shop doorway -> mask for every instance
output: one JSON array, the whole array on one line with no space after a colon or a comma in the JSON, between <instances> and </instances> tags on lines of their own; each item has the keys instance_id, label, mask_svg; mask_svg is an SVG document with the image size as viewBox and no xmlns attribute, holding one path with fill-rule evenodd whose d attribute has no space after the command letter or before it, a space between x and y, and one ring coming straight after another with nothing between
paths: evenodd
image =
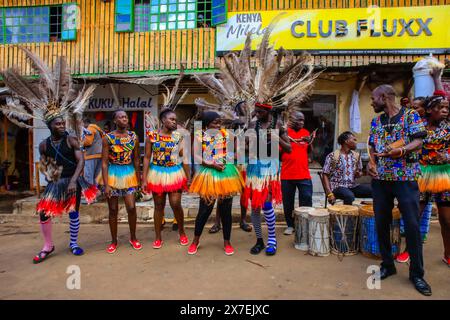
<instances>
[{"instance_id":1,"label":"shop doorway","mask_svg":"<svg viewBox=\"0 0 450 320\"><path fill-rule=\"evenodd\" d=\"M305 128L311 132L317 129L316 138L312 144L309 153L310 169L322 169L326 156L333 151L335 144L335 136L337 113L337 96L330 94L313 94L309 100L304 103L300 109L305 114Z\"/></svg>"}]
</instances>

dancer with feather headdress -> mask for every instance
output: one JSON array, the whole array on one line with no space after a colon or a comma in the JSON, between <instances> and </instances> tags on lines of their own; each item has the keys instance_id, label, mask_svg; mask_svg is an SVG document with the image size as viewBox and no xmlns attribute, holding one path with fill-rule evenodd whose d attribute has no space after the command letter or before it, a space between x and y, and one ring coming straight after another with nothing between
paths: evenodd
<instances>
[{"instance_id":1,"label":"dancer with feather headdress","mask_svg":"<svg viewBox=\"0 0 450 320\"><path fill-rule=\"evenodd\" d=\"M211 103L206 101L202 98L197 98L195 102L199 110L199 114L204 111L216 111L221 117L222 125L227 128L231 128L236 131L238 136L242 136L248 126L252 117L252 111L250 108L253 104L253 98L250 91L251 85L251 70L250 66L251 48L251 37L248 33L244 48L238 55L234 53L227 54L224 58L225 63L220 68L220 73L218 77L213 74L207 74L195 75L194 78L201 84L208 88L211 93L217 100L218 104ZM244 197L242 192L240 201L241 207L240 229L249 232L253 229L246 221L248 202ZM214 233L218 232L221 228L220 221L220 214L218 210L216 213L215 223L212 227L209 232ZM245 182L245 163L238 164L238 168Z\"/></svg>"},{"instance_id":2,"label":"dancer with feather headdress","mask_svg":"<svg viewBox=\"0 0 450 320\"><path fill-rule=\"evenodd\" d=\"M227 55L224 60L226 66L221 68L221 73L219 79L204 76L196 78L202 83L209 88L221 104L221 108L227 110L234 97L240 97L247 102L243 111L245 118L244 127L256 130L256 150L258 154L255 161L247 165L246 187L244 193L244 200L251 200L252 210L252 222L258 239L256 244L251 250L251 254L258 254L265 246L262 238L260 210L263 209L269 229L269 239L265 254L272 255L276 253L275 218L272 202L281 203L280 169L278 156L269 154L263 159L260 152L263 147L267 150L271 149L271 139L263 139L263 135L270 136L273 130L279 130L279 140L282 150L289 151L290 144L283 119L286 115L308 97L312 90L313 85L318 75L313 73L313 66L310 55L304 54L297 58L290 52L283 49L275 50L269 43L270 34L283 14L279 14L268 26L255 55L256 68L252 68L250 64L251 35L248 35L244 49L239 56L232 54ZM256 117L256 121L251 122L253 113ZM265 141L267 145L261 145Z\"/></svg>"},{"instance_id":3,"label":"dancer with feather headdress","mask_svg":"<svg viewBox=\"0 0 450 320\"><path fill-rule=\"evenodd\" d=\"M33 127L18 120L38 119L46 123L51 132L50 136L39 144L40 160L40 170L45 176L48 184L37 206L42 233L45 241L43 249L34 257L33 262L39 263L46 259L55 249L52 239L52 225L51 218L59 216L65 213L69 213L70 223L70 239L69 248L73 255L83 255L83 250L78 244L80 198L82 194L89 204L95 199L97 192L96 186L89 184L81 175L84 165L84 158L81 150L82 114L96 86L85 87L80 91L75 90L70 74L70 70L65 57L58 57L52 71L42 60L26 48L21 47L31 65L40 77L39 84L24 78L15 69L9 69L1 72L4 82L11 92L11 96L7 101L7 105L1 107L1 111L14 123L22 127L31 128ZM77 137L69 136L66 130L66 123L75 133Z\"/></svg>"},{"instance_id":4,"label":"dancer with feather headdress","mask_svg":"<svg viewBox=\"0 0 450 320\"><path fill-rule=\"evenodd\" d=\"M167 194L178 225L179 238L180 244L184 246L188 244L188 239L185 233L184 226L184 215L181 203L182 190L187 190L187 184L190 174L188 165L181 162L180 156L183 156L183 136L181 132L177 130L178 126L175 110L177 106L187 94L188 90L184 91L178 98L177 93L183 74L183 68L172 90L167 89L167 95L163 93L164 101L159 117L160 124L159 128L148 132L145 144L145 149L142 184L142 189L153 194L153 199L155 203L154 222L156 238L153 244L153 248L158 249L162 247L163 243L161 236L162 223Z\"/></svg>"}]
</instances>

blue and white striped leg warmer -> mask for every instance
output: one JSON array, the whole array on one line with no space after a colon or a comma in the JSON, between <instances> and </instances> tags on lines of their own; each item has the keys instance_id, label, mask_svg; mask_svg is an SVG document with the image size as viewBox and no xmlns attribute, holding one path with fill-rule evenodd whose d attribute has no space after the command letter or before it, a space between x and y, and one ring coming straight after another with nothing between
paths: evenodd
<instances>
[{"instance_id":1,"label":"blue and white striped leg warmer","mask_svg":"<svg viewBox=\"0 0 450 320\"><path fill-rule=\"evenodd\" d=\"M275 219L276 219L273 207L271 202L266 202L264 205L263 211L265 216L265 220L267 224L268 228L268 240L267 244L268 246L272 246L276 249L277 244L275 230Z\"/></svg>"},{"instance_id":2,"label":"blue and white striped leg warmer","mask_svg":"<svg viewBox=\"0 0 450 320\"><path fill-rule=\"evenodd\" d=\"M80 248L77 243L78 239L79 228L80 228L79 214L77 211L73 211L69 213L70 223L70 241L69 246L71 250L74 255L79 255L83 254L83 249Z\"/></svg>"},{"instance_id":3,"label":"blue and white striped leg warmer","mask_svg":"<svg viewBox=\"0 0 450 320\"><path fill-rule=\"evenodd\" d=\"M262 233L261 220L261 216L260 212L257 212L256 209L253 209L251 213L251 219L253 226L257 239L262 239Z\"/></svg>"}]
</instances>

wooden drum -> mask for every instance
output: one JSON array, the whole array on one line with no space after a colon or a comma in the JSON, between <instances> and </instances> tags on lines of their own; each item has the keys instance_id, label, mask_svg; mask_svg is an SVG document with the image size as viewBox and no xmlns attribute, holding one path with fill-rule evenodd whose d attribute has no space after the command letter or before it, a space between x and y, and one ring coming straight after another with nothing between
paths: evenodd
<instances>
[{"instance_id":1,"label":"wooden drum","mask_svg":"<svg viewBox=\"0 0 450 320\"><path fill-rule=\"evenodd\" d=\"M376 227L374 213L372 205L366 205L360 207L359 211L360 215L360 247L361 253L365 256L376 259L380 259L381 257L378 238L376 231ZM401 241L400 232L400 212L398 208L394 208L392 212L393 219L390 228L390 238L392 249L392 253L395 258L400 252Z\"/></svg>"},{"instance_id":2,"label":"wooden drum","mask_svg":"<svg viewBox=\"0 0 450 320\"><path fill-rule=\"evenodd\" d=\"M358 239L357 235L359 218L359 209L357 206L347 205L334 205L328 207L330 215L331 252L334 254L349 255L354 255L358 253Z\"/></svg>"},{"instance_id":3,"label":"wooden drum","mask_svg":"<svg viewBox=\"0 0 450 320\"><path fill-rule=\"evenodd\" d=\"M299 207L294 210L295 216L295 234L294 247L299 250L304 251L309 251L308 230L308 223L309 213L316 210L312 207Z\"/></svg>"},{"instance_id":4,"label":"wooden drum","mask_svg":"<svg viewBox=\"0 0 450 320\"><path fill-rule=\"evenodd\" d=\"M308 222L309 234L309 254L316 256L328 256L330 253L330 246L329 223L329 214L327 209L316 209L316 210L309 212Z\"/></svg>"}]
</instances>

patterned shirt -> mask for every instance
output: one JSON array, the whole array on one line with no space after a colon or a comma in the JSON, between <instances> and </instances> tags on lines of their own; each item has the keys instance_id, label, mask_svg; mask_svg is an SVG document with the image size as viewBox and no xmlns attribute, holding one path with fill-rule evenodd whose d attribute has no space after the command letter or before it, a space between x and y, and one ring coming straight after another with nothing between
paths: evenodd
<instances>
[{"instance_id":1,"label":"patterned shirt","mask_svg":"<svg viewBox=\"0 0 450 320\"><path fill-rule=\"evenodd\" d=\"M337 161L336 160L335 152L332 152L326 157L323 169L323 173L328 174L330 182L332 191L339 187L349 188L353 188L356 186L355 181L355 175L357 172L362 170L362 164L361 157L357 153L351 152L344 154L340 152Z\"/></svg>"},{"instance_id":2,"label":"patterned shirt","mask_svg":"<svg viewBox=\"0 0 450 320\"><path fill-rule=\"evenodd\" d=\"M205 132L203 132L202 137L202 150L203 156L205 161L209 162L213 161L217 163L226 163L226 151L227 137L227 133L225 129L221 129L218 134L214 136L210 136Z\"/></svg>"},{"instance_id":3,"label":"patterned shirt","mask_svg":"<svg viewBox=\"0 0 450 320\"><path fill-rule=\"evenodd\" d=\"M385 152L387 146L403 138L405 146L413 140L417 138L424 138L426 135L426 130L421 118L417 112L411 109L406 109L402 107L399 113L391 119L384 113L374 118L371 123L371 129L369 139L369 143L374 149L376 153L380 153ZM418 152L410 152L406 156L396 159L385 157L376 157L378 175L378 179L389 181L417 181L421 173L418 156Z\"/></svg>"},{"instance_id":4,"label":"patterned shirt","mask_svg":"<svg viewBox=\"0 0 450 320\"><path fill-rule=\"evenodd\" d=\"M437 164L435 160L438 152L443 152L447 154L447 160L450 155L450 122L446 120L440 122L440 125L434 130L428 130L426 138L423 140L423 144L420 157L420 164L425 165L433 164Z\"/></svg>"},{"instance_id":5,"label":"patterned shirt","mask_svg":"<svg viewBox=\"0 0 450 320\"><path fill-rule=\"evenodd\" d=\"M106 134L106 137L109 144L109 162L115 164L130 164L133 158L133 153L136 141L136 134L132 131L128 131L127 136L123 137L119 137L115 136L113 132Z\"/></svg>"},{"instance_id":6,"label":"patterned shirt","mask_svg":"<svg viewBox=\"0 0 450 320\"><path fill-rule=\"evenodd\" d=\"M177 131L175 131L169 136L161 134L159 131L151 131L147 134L152 144L152 164L160 166L170 167L174 166L178 164L179 150L180 143L183 139L183 136Z\"/></svg>"}]
</instances>

